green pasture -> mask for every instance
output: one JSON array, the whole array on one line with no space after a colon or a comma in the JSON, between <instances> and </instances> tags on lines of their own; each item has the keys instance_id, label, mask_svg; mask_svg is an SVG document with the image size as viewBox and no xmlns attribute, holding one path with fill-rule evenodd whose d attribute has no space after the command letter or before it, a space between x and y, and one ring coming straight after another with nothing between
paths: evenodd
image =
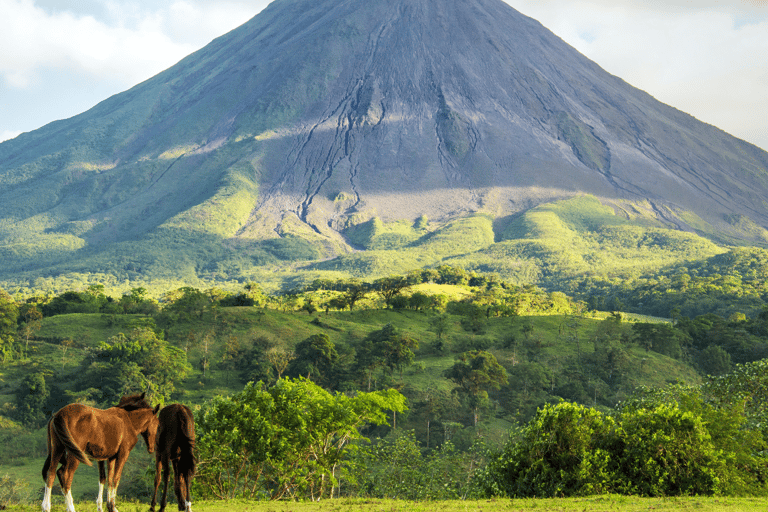
<instances>
[{"instance_id":1,"label":"green pasture","mask_svg":"<svg viewBox=\"0 0 768 512\"><path fill-rule=\"evenodd\" d=\"M732 512L765 511L768 506L768 498L702 498L698 497L672 498L644 498L629 496L606 495L580 498L530 499L503 499L468 501L463 500L414 502L410 501L371 499L334 499L317 502L292 502L210 501L193 502L193 511L198 512L483 512L503 511L516 512L530 511L543 512L629 512L665 511ZM118 500L117 506L121 512L147 512L148 503L128 502ZM39 512L39 503L27 505L10 505L6 510L13 512ZM77 510L88 510L95 507L93 500L81 502L75 506ZM54 499L52 511L65 510L63 499ZM175 510L175 502L169 503L168 510Z\"/></svg>"}]
</instances>

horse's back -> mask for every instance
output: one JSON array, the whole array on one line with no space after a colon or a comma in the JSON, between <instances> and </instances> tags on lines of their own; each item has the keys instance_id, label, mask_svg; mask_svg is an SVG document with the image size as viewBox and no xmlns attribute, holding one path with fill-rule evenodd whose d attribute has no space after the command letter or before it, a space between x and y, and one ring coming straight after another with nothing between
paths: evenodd
<instances>
[{"instance_id":1,"label":"horse's back","mask_svg":"<svg viewBox=\"0 0 768 512\"><path fill-rule=\"evenodd\" d=\"M194 472L195 464L194 450L195 446L195 434L193 414L189 407L175 403L164 407L158 415L159 425L158 429L156 453L158 458L165 456L170 460L179 460L187 469Z\"/></svg>"},{"instance_id":2,"label":"horse's back","mask_svg":"<svg viewBox=\"0 0 768 512\"><path fill-rule=\"evenodd\" d=\"M158 439L162 438L168 441L175 441L180 442L187 441L193 444L195 439L194 421L192 411L185 405L174 403L163 408L158 415L159 424L158 431Z\"/></svg>"},{"instance_id":3,"label":"horse's back","mask_svg":"<svg viewBox=\"0 0 768 512\"><path fill-rule=\"evenodd\" d=\"M73 403L63 407L54 415L53 422L60 438L64 424L72 439L89 455L94 458L101 460L111 457L120 450L125 440L131 438L129 430L130 419L124 410L114 407L104 410L78 403Z\"/></svg>"}]
</instances>

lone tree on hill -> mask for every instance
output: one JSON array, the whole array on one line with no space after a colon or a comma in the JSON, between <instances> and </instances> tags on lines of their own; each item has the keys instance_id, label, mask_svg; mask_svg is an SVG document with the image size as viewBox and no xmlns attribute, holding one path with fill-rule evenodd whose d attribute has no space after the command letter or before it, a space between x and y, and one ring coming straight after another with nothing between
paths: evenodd
<instances>
[{"instance_id":1,"label":"lone tree on hill","mask_svg":"<svg viewBox=\"0 0 768 512\"><path fill-rule=\"evenodd\" d=\"M508 378L506 371L498 362L495 356L487 351L476 350L463 353L457 358L457 362L444 372L444 376L458 385L453 391L466 395L473 410L474 427L478 425L478 407L488 396L488 389L500 389L501 385L507 384Z\"/></svg>"}]
</instances>

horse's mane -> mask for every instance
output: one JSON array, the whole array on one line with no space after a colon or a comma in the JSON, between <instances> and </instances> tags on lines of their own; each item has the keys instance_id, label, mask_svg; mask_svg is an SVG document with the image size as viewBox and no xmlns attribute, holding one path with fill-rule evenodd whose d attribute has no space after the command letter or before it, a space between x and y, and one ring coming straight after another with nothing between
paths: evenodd
<instances>
[{"instance_id":1,"label":"horse's mane","mask_svg":"<svg viewBox=\"0 0 768 512\"><path fill-rule=\"evenodd\" d=\"M145 393L138 393L136 394L123 396L116 407L118 407L130 412L135 410L142 409L152 409L151 405L147 401L145 398Z\"/></svg>"}]
</instances>

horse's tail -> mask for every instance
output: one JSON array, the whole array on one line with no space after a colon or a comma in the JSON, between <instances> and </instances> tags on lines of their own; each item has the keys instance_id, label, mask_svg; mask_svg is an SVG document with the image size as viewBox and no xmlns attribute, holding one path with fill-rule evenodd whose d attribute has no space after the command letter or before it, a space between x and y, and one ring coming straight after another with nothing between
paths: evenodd
<instances>
[{"instance_id":1,"label":"horse's tail","mask_svg":"<svg viewBox=\"0 0 768 512\"><path fill-rule=\"evenodd\" d=\"M87 455L77 444L73 439L65 419L62 415L57 414L52 418L53 427L52 429L58 439L62 444L77 460L90 466L93 466Z\"/></svg>"},{"instance_id":2,"label":"horse's tail","mask_svg":"<svg viewBox=\"0 0 768 512\"><path fill-rule=\"evenodd\" d=\"M180 455L181 463L189 472L190 476L195 474L197 461L196 453L196 439L194 425L193 415L190 409L185 406L184 414L180 414L180 429L183 436L187 443L187 449L182 449Z\"/></svg>"}]
</instances>

